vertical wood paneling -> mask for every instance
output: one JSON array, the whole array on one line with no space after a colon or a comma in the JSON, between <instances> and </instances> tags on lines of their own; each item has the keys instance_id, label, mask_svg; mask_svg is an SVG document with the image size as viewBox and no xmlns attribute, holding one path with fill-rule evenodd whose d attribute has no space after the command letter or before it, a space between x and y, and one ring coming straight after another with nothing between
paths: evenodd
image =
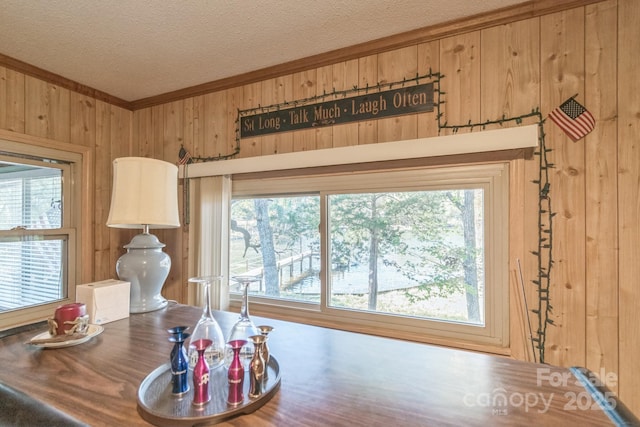
<instances>
[{"instance_id":1,"label":"vertical wood paneling","mask_svg":"<svg viewBox=\"0 0 640 427\"><path fill-rule=\"evenodd\" d=\"M193 118L193 122L191 131L193 140L191 155L196 156L205 157L205 130L206 126L205 111L205 99L203 95L201 96L197 96L193 98L192 114Z\"/></svg>"},{"instance_id":2,"label":"vertical wood paneling","mask_svg":"<svg viewBox=\"0 0 640 427\"><path fill-rule=\"evenodd\" d=\"M293 89L292 84L292 76L289 75L263 81L261 89L262 106L267 107L293 101L292 94ZM263 155L291 152L293 151L293 137L292 132L281 133L264 136L260 142Z\"/></svg>"},{"instance_id":3,"label":"vertical wood paneling","mask_svg":"<svg viewBox=\"0 0 640 427\"><path fill-rule=\"evenodd\" d=\"M554 218L554 234L553 253L555 262L550 291L554 309L552 317L556 326L547 327L547 346L545 362L565 366L570 364L585 366L585 307L586 301L585 278L585 157L584 140L574 143L550 119L545 126L550 152L549 160L556 165L551 174L552 208L557 214ZM584 8L541 17L541 47L542 67L541 78L545 83L542 87L542 112L547 113L558 106L569 97L579 92L578 100L584 102Z\"/></svg>"},{"instance_id":4,"label":"vertical wood paneling","mask_svg":"<svg viewBox=\"0 0 640 427\"><path fill-rule=\"evenodd\" d=\"M0 128L20 133L25 133L25 78L24 74L2 67L0 67Z\"/></svg>"},{"instance_id":5,"label":"vertical wood paneling","mask_svg":"<svg viewBox=\"0 0 640 427\"><path fill-rule=\"evenodd\" d=\"M608 47L615 46L617 35L617 2L612 0L586 7L585 36L585 96L586 104L596 120L595 130L585 138L586 217L586 367L597 373L604 372L618 374L618 314L617 199L617 112L616 81L611 77L617 74L617 51ZM617 391L617 383L607 385L613 390Z\"/></svg>"},{"instance_id":6,"label":"vertical wood paneling","mask_svg":"<svg viewBox=\"0 0 640 427\"><path fill-rule=\"evenodd\" d=\"M245 110L255 108L261 105L264 105L264 101L262 101L262 85L261 81L256 83L250 84L243 87L243 99L240 109ZM261 155L263 151L263 138L256 137L252 138L240 139L240 151L239 158L257 156Z\"/></svg>"},{"instance_id":7,"label":"vertical wood paneling","mask_svg":"<svg viewBox=\"0 0 640 427\"><path fill-rule=\"evenodd\" d=\"M359 59L358 72L358 87L362 88L375 87L378 82L378 78L377 55L372 55ZM374 120L358 122L358 144L378 143L378 121Z\"/></svg>"},{"instance_id":8,"label":"vertical wood paneling","mask_svg":"<svg viewBox=\"0 0 640 427\"><path fill-rule=\"evenodd\" d=\"M132 113L115 106L110 106L110 129L109 134L110 162L117 158L136 155L133 148L132 135ZM137 234L143 230L131 230L110 228L110 257L109 264L114 271L117 260L126 251L123 247Z\"/></svg>"},{"instance_id":9,"label":"vertical wood paneling","mask_svg":"<svg viewBox=\"0 0 640 427\"><path fill-rule=\"evenodd\" d=\"M94 198L95 207L94 220L94 280L100 280L111 278L116 278L115 265L111 262L110 245L110 230L106 225L110 206L112 179L111 148L111 106L103 101L96 101L96 132L94 170L95 193Z\"/></svg>"},{"instance_id":10,"label":"vertical wood paneling","mask_svg":"<svg viewBox=\"0 0 640 427\"><path fill-rule=\"evenodd\" d=\"M63 142L69 142L70 129L69 124L69 90L54 85L26 75L25 80L25 98L30 101L26 103L25 112L25 133L36 136L57 140Z\"/></svg>"},{"instance_id":11,"label":"vertical wood paneling","mask_svg":"<svg viewBox=\"0 0 640 427\"><path fill-rule=\"evenodd\" d=\"M179 179L178 183L181 229L181 252L179 258L172 258L172 262L180 262L182 275L181 278L181 287L182 297L179 301L184 302L188 302L188 280L190 276L188 259L189 249L189 240L188 236L190 219L188 215L188 199L189 195L187 190L189 183L188 179ZM183 143L184 147L191 155L195 155L194 142L194 130L196 122L195 98L189 98L184 101L183 134ZM188 175L188 164L185 168L185 175Z\"/></svg>"},{"instance_id":12,"label":"vertical wood paneling","mask_svg":"<svg viewBox=\"0 0 640 427\"><path fill-rule=\"evenodd\" d=\"M163 156L159 158L175 165L179 159L179 151L184 141L184 101L174 101L163 106L164 124L162 144L164 148Z\"/></svg>"},{"instance_id":13,"label":"vertical wood paneling","mask_svg":"<svg viewBox=\"0 0 640 427\"><path fill-rule=\"evenodd\" d=\"M204 96L204 155L208 157L216 157L227 153L227 147L226 143L227 139L227 119L226 115L227 103L227 95L226 91L221 91L208 94Z\"/></svg>"},{"instance_id":14,"label":"vertical wood paneling","mask_svg":"<svg viewBox=\"0 0 640 427\"><path fill-rule=\"evenodd\" d=\"M293 101L293 86L292 75L275 78L276 83L275 86L275 104L285 104ZM275 153L285 153L294 151L293 142L293 136L294 132L286 132L275 135L275 144L276 148Z\"/></svg>"},{"instance_id":15,"label":"vertical wood paneling","mask_svg":"<svg viewBox=\"0 0 640 427\"><path fill-rule=\"evenodd\" d=\"M134 139L135 143L133 153L136 157L142 155L139 147L146 147L153 143L153 132L152 109L151 107L143 109L133 112L133 122L135 138Z\"/></svg>"},{"instance_id":16,"label":"vertical wood paneling","mask_svg":"<svg viewBox=\"0 0 640 427\"><path fill-rule=\"evenodd\" d=\"M91 147L95 144L96 122L95 99L82 95L75 92L70 92L70 143Z\"/></svg>"},{"instance_id":17,"label":"vertical wood paneling","mask_svg":"<svg viewBox=\"0 0 640 427\"><path fill-rule=\"evenodd\" d=\"M294 100L293 95L293 75L289 75L276 78L277 84L276 83L277 93L276 103L280 104L283 103L286 105ZM294 132L283 132L285 133L276 134L276 153L289 153L293 151L293 136Z\"/></svg>"},{"instance_id":18,"label":"vertical wood paneling","mask_svg":"<svg viewBox=\"0 0 640 427\"><path fill-rule=\"evenodd\" d=\"M95 99L72 92L70 94L70 143L93 148L96 142L96 114ZM94 262L85 262L82 267L84 272L82 277L89 281L94 275ZM85 192L84 195L88 200L84 201L90 206L89 212L95 212L95 183L94 189ZM90 227L90 235L84 235L82 239L83 243L83 248L87 247L87 243L94 247L93 241L95 232L94 227ZM89 156L84 160L90 164L88 166L90 171L95 171L95 161L94 156ZM93 224L95 217L89 221ZM93 253L86 251L87 254L91 253L93 258Z\"/></svg>"},{"instance_id":19,"label":"vertical wood paneling","mask_svg":"<svg viewBox=\"0 0 640 427\"><path fill-rule=\"evenodd\" d=\"M444 115L440 122L450 125L480 122L480 68L481 64L479 55L480 41L480 32L473 32L467 34L451 37L441 40L440 47L440 61L441 73L445 76L442 80L442 90L446 93L443 97L444 103L441 107L441 111ZM441 134L446 135L454 133L453 129L445 129ZM469 131L462 129L458 132L464 132Z\"/></svg>"},{"instance_id":20,"label":"vertical wood paneling","mask_svg":"<svg viewBox=\"0 0 640 427\"><path fill-rule=\"evenodd\" d=\"M279 96L278 84L278 80L274 78L262 82L260 95L262 102L261 106L266 107L277 104ZM267 135L259 138L257 143L260 144L262 155L277 154L277 140L276 135Z\"/></svg>"},{"instance_id":21,"label":"vertical wood paneling","mask_svg":"<svg viewBox=\"0 0 640 427\"><path fill-rule=\"evenodd\" d=\"M194 151L193 133L194 121L194 97L183 100L183 120L182 124L183 128L182 133L182 144L185 149L189 151L189 153L193 155Z\"/></svg>"},{"instance_id":22,"label":"vertical wood paneling","mask_svg":"<svg viewBox=\"0 0 640 427\"><path fill-rule=\"evenodd\" d=\"M433 42L424 43L417 46L417 66L419 75L426 75L430 72L440 72L440 45L438 41ZM438 136L438 126L437 117L438 109L436 104L433 112L422 113L417 115L417 137L420 138ZM434 103L437 102L437 97L434 93ZM420 84L428 82L419 81ZM437 84L433 86L437 89Z\"/></svg>"},{"instance_id":23,"label":"vertical wood paneling","mask_svg":"<svg viewBox=\"0 0 640 427\"><path fill-rule=\"evenodd\" d=\"M532 185L530 181L526 179L526 160L518 159L510 164L510 180L509 241L509 273L510 339L511 356L519 360L536 361L537 356L532 345L531 337L535 330L534 318L528 310L534 302L536 297L527 278L533 277L535 270L525 270L525 260L530 256L527 245L534 243L535 239L526 237L534 233L525 226L525 219L533 216L526 213L536 212L537 207L527 209L527 194Z\"/></svg>"},{"instance_id":24,"label":"vertical wood paneling","mask_svg":"<svg viewBox=\"0 0 640 427\"><path fill-rule=\"evenodd\" d=\"M161 242L165 243L164 252L170 256L172 262L170 271L164 285L162 293L167 299L181 301L186 299L183 288L182 237L183 239L182 227L172 229L167 229L157 234ZM164 120L163 139L164 154L161 159L173 164L177 164L179 157L179 150L184 141L184 125L185 101L175 101L163 105ZM178 197L179 211L182 212L182 198Z\"/></svg>"},{"instance_id":25,"label":"vertical wood paneling","mask_svg":"<svg viewBox=\"0 0 640 427\"><path fill-rule=\"evenodd\" d=\"M292 100L301 100L310 99L316 95L316 81L317 83L316 69L307 71L295 73L292 76L293 91L292 92ZM291 132L293 151L306 151L316 149L315 132L314 128ZM309 120L314 120L313 117L309 117Z\"/></svg>"},{"instance_id":26,"label":"vertical wood paneling","mask_svg":"<svg viewBox=\"0 0 640 427\"><path fill-rule=\"evenodd\" d=\"M416 76L417 72L417 45L384 53L378 55L378 79L381 84L404 81L403 79L412 78ZM382 119L378 120L378 142L386 142L417 138L417 115L405 115Z\"/></svg>"},{"instance_id":27,"label":"vertical wood paneling","mask_svg":"<svg viewBox=\"0 0 640 427\"><path fill-rule=\"evenodd\" d=\"M538 106L540 82L539 20L536 18L483 30L481 34L482 70L482 121L520 116L529 113ZM517 126L516 122L507 122L502 125L508 127Z\"/></svg>"},{"instance_id":28,"label":"vertical wood paneling","mask_svg":"<svg viewBox=\"0 0 640 427\"><path fill-rule=\"evenodd\" d=\"M227 127L226 132L225 149L224 154L227 155L233 153L236 147L236 140L239 123L237 123L238 117L238 111L242 106L244 94L242 87L227 90L226 123Z\"/></svg>"},{"instance_id":29,"label":"vertical wood paneling","mask_svg":"<svg viewBox=\"0 0 640 427\"><path fill-rule=\"evenodd\" d=\"M620 248L619 257L619 392L622 399L636 414L640 414L640 359L637 354L640 344L640 331L638 316L640 304L640 287L637 280L640 275L640 107L640 81L637 76L640 65L640 2L633 0L618 0L618 24L618 65L617 80L618 112L618 152L619 170L618 181L619 223L618 231Z\"/></svg>"},{"instance_id":30,"label":"vertical wood paneling","mask_svg":"<svg viewBox=\"0 0 640 427\"><path fill-rule=\"evenodd\" d=\"M165 118L163 105L158 105L151 108L152 132L148 145L140 145L137 149L138 155L145 157L149 157L163 159L164 155L164 120ZM135 148L136 140L132 141L135 153Z\"/></svg>"},{"instance_id":31,"label":"vertical wood paneling","mask_svg":"<svg viewBox=\"0 0 640 427\"><path fill-rule=\"evenodd\" d=\"M332 70L332 88L337 92L348 90L358 86L359 82L359 60L348 60L350 61L341 62L333 65ZM353 145L357 145L359 136L359 123L350 123L332 127L332 146L337 147Z\"/></svg>"},{"instance_id":32,"label":"vertical wood paneling","mask_svg":"<svg viewBox=\"0 0 640 427\"><path fill-rule=\"evenodd\" d=\"M333 92L333 66L329 65L330 66L321 67L316 70L316 78L317 82L315 96L323 96L322 101L327 101L333 98L329 97L324 97L324 96ZM315 143L317 149L332 148L333 132L333 126L323 126L315 129Z\"/></svg>"},{"instance_id":33,"label":"vertical wood paneling","mask_svg":"<svg viewBox=\"0 0 640 427\"><path fill-rule=\"evenodd\" d=\"M537 18L483 30L481 34L481 110L481 121L515 117L526 114L539 107L540 80L539 19ZM537 186L531 182L538 179L539 160L536 156L533 160L517 162L518 174L512 177L511 207L517 208L511 211L510 222L511 248L510 267L512 320L511 325L512 353L517 358L534 359L531 347L529 323L534 334L537 327L537 317L530 312L526 312L526 304L532 309L539 297L531 280L537 276L537 260L529 252L537 249L538 237L538 220L537 215L538 205ZM516 122L505 122L503 127L516 126ZM521 326L526 326L526 335L521 335ZM537 117L528 122L536 123Z\"/></svg>"}]
</instances>

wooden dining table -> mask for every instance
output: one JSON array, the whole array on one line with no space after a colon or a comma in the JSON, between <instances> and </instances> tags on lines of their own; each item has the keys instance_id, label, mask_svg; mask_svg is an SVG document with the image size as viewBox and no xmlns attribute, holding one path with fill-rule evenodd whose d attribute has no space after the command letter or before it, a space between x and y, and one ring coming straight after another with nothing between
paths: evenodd
<instances>
[{"instance_id":1,"label":"wooden dining table","mask_svg":"<svg viewBox=\"0 0 640 427\"><path fill-rule=\"evenodd\" d=\"M269 352L277 359L280 371L280 386L270 399L251 413L235 415L219 422L223 426L495 426L505 425L556 426L586 426L635 425L638 421L613 394L596 382L591 372L519 361L504 357L263 318L254 318L255 323L273 326L274 330L269 336ZM42 324L35 328L23 328L0 339L0 383L27 396L40 406L57 410L82 424L93 426L147 426L137 400L140 385L149 374L168 361L173 344L168 341L167 328L183 325L195 325L201 314L201 308L172 303L162 310L140 314L103 325L104 331L83 344L61 348L40 348L26 343L47 328ZM214 316L226 334L238 317L237 313L215 311Z\"/></svg>"}]
</instances>

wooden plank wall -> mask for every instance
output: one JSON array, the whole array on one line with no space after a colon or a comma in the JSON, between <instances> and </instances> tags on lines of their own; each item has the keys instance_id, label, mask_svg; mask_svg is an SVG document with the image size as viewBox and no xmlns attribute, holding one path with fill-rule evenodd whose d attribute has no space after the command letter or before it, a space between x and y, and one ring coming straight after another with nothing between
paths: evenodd
<instances>
[{"instance_id":1,"label":"wooden plank wall","mask_svg":"<svg viewBox=\"0 0 640 427\"><path fill-rule=\"evenodd\" d=\"M640 287L637 282L640 275L640 195L640 96L640 80L637 73L640 68L640 59L638 41L640 37L640 2L632 0L618 0L618 31L617 92L617 108L609 108L602 120L608 122L608 140L617 140L616 154L618 164L613 164L611 170L617 170L617 216L618 222L611 230L616 231L619 257L617 276L618 310L613 307L598 307L609 319L617 313L619 393L626 400L627 404L636 414L640 414L640 359L638 355L640 347L640 333L638 312L640 307ZM607 343L605 333L615 334L615 329L605 331L601 327L598 332L587 338ZM606 301L614 290L602 283L602 292L594 285L594 292L603 293L602 298ZM608 354L607 349L603 348L601 354ZM614 280L617 274L613 274L608 280Z\"/></svg>"},{"instance_id":2,"label":"wooden plank wall","mask_svg":"<svg viewBox=\"0 0 640 427\"><path fill-rule=\"evenodd\" d=\"M640 415L640 333L636 314L640 307L640 287L635 283L640 273L640 86L637 74L640 64L640 3L636 0L607 0L555 13L464 33L224 90L129 112L0 66L0 128L92 147L95 151L94 280L115 277L114 264L131 234L106 228L111 182L111 159L125 155L150 156L176 163L181 144L195 156L215 156L233 151L236 111L353 87L400 80L433 70L443 72L442 88L446 93L443 111L448 124L476 122L523 115L539 107L544 115L574 94L597 118L596 130L575 144L548 120L544 126L554 168L551 174L551 197L555 213L552 285L551 294L555 326L548 329L546 362L563 366L582 365L598 373L612 373L617 379L609 384L635 413ZM242 157L433 136L438 134L435 113L347 124L319 129L245 139L240 142ZM510 257L511 281L517 281L517 261L521 261L530 302L536 297L529 281L536 277L536 260L529 252L537 247L537 187L530 182L538 176L537 159L515 161L511 173ZM158 232L174 262L164 293L169 299L187 300L187 224L180 229ZM523 333L523 316L516 283L511 284L511 353L514 358L531 359L529 344Z\"/></svg>"},{"instance_id":3,"label":"wooden plank wall","mask_svg":"<svg viewBox=\"0 0 640 427\"><path fill-rule=\"evenodd\" d=\"M93 221L93 248L78 248L93 254L86 261L89 266L90 280L99 280L115 277L115 263L122 251L122 246L130 240L131 233L109 229L106 225L111 195L112 159L132 154L132 112L4 67L0 67L0 128L20 134L36 136L62 142L90 147L94 151L93 177L94 187L90 193L93 198L91 205L95 206Z\"/></svg>"}]
</instances>

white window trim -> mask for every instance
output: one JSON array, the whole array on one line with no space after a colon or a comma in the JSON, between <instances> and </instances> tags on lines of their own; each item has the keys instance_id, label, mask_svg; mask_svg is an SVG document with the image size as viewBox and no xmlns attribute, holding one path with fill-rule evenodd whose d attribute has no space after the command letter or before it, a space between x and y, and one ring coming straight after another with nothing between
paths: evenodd
<instances>
[{"instance_id":1,"label":"white window trim","mask_svg":"<svg viewBox=\"0 0 640 427\"><path fill-rule=\"evenodd\" d=\"M538 143L538 125L529 125L520 127L502 129L479 132L400 141L323 149L235 159L216 162L205 162L188 165L186 174L188 178L293 169L407 159L519 149L537 147ZM180 177L185 177L185 165L180 167Z\"/></svg>"}]
</instances>

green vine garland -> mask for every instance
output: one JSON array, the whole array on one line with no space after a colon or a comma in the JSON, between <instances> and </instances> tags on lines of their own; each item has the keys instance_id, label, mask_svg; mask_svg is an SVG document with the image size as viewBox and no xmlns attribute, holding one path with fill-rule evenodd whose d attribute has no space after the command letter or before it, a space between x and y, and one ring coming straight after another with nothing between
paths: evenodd
<instances>
[{"instance_id":1,"label":"green vine garland","mask_svg":"<svg viewBox=\"0 0 640 427\"><path fill-rule=\"evenodd\" d=\"M504 115L500 118L479 123L456 124L442 123L443 115L440 108L445 102L442 97L446 94L439 86L444 75L430 69L427 75L417 75L413 78L391 83L379 83L375 85L362 87L354 86L349 89L336 91L335 87L331 92L302 99L265 106L258 105L257 107L238 111L236 122L236 144L232 153L208 157L193 157L181 146L180 157L182 163L217 161L233 158L240 153L240 118L244 116L300 106L324 101L330 98L346 97L351 95L391 89L395 86L403 87L408 84L419 84L421 80L428 80L434 83L434 91L437 97L434 104L437 114L438 132L450 128L455 134L461 129L470 129L479 128L484 129L488 126L497 125L501 126L505 123L513 122L520 126L526 118L536 118L539 131L539 150L533 153L538 157L539 170L538 179L531 181L538 186L538 244L536 250L530 252L537 258L537 278L530 281L535 285L538 297L537 306L530 310L537 316L537 328L535 333L530 330L535 362L545 363L545 349L547 326L555 324L551 318L552 308L550 301L550 278L553 265L552 251L553 233L553 219L555 215L552 211L551 206L549 170L555 166L548 159L548 153L552 151L545 144L544 120L538 108L524 115L509 118ZM186 153L189 159L183 159ZM537 358L535 352L536 348L538 353Z\"/></svg>"},{"instance_id":2,"label":"green vine garland","mask_svg":"<svg viewBox=\"0 0 640 427\"><path fill-rule=\"evenodd\" d=\"M553 310L550 300L551 271L553 266L552 248L553 238L553 219L555 214L552 210L550 191L549 169L553 168L554 164L548 161L548 153L552 151L545 144L544 119L538 108L534 109L530 113L515 117L507 117L503 115L501 119L490 120L480 123L473 123L450 125L441 121L443 115L440 111L440 105L445 103L440 97L446 93L440 90L439 79L445 76L439 76L438 83L435 90L438 96L437 107L438 114L437 116L439 133L442 129L452 129L454 133L463 128L473 129L479 127L483 129L491 125L502 125L508 122L514 122L519 125L527 118L533 117L537 119L539 144L539 150L533 153L538 157L538 179L531 181L538 186L538 242L537 249L531 252L537 259L537 278L530 281L535 285L538 296L537 307L530 309L536 315L538 324L534 335L533 330L530 337L534 350L534 360L541 363L545 363L545 349L547 330L547 325L555 325L551 316ZM537 358L535 352L536 348L538 352Z\"/></svg>"}]
</instances>

